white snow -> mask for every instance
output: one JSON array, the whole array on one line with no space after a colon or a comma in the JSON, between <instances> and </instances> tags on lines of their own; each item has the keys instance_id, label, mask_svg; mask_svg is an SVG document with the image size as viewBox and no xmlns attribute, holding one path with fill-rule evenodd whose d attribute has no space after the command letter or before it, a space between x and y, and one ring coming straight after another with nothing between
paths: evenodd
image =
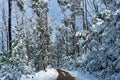
<instances>
[{"instance_id":1,"label":"white snow","mask_svg":"<svg viewBox=\"0 0 120 80\"><path fill-rule=\"evenodd\" d=\"M38 79L43 80L55 80L57 78L58 74L59 73L55 70L57 69L50 68L52 69L48 69L45 71L41 71L38 73L36 73L35 78L35 80L40 80Z\"/></svg>"},{"instance_id":2,"label":"white snow","mask_svg":"<svg viewBox=\"0 0 120 80\"><path fill-rule=\"evenodd\" d=\"M75 36L81 36L81 32L79 31L77 32L76 32Z\"/></svg>"},{"instance_id":3,"label":"white snow","mask_svg":"<svg viewBox=\"0 0 120 80\"><path fill-rule=\"evenodd\" d=\"M101 25L105 22L101 19L97 18L96 19L97 22L91 26L93 27L89 28L93 31L97 32L100 31L102 26Z\"/></svg>"},{"instance_id":4,"label":"white snow","mask_svg":"<svg viewBox=\"0 0 120 80\"><path fill-rule=\"evenodd\" d=\"M48 0L42 0L46 3L50 1Z\"/></svg>"},{"instance_id":5,"label":"white snow","mask_svg":"<svg viewBox=\"0 0 120 80\"><path fill-rule=\"evenodd\" d=\"M45 70L47 71L41 71L37 73L34 74L36 75L22 75L22 78L19 80L56 80L56 79L58 75L57 71L55 70L57 69L52 68L50 69ZM91 75L83 73L84 72L76 71L68 71L63 69L64 71L69 72L72 76L76 78L76 80L100 80L96 78Z\"/></svg>"},{"instance_id":6,"label":"white snow","mask_svg":"<svg viewBox=\"0 0 120 80\"><path fill-rule=\"evenodd\" d=\"M114 15L119 15L120 13L120 9L116 10L118 11L115 11Z\"/></svg>"},{"instance_id":7,"label":"white snow","mask_svg":"<svg viewBox=\"0 0 120 80\"><path fill-rule=\"evenodd\" d=\"M24 76L24 74L20 80L55 80L57 78L58 74L59 73L55 70L57 69L52 68L50 69L46 69L44 72L43 70L37 73L34 74L36 75L30 75Z\"/></svg>"},{"instance_id":8,"label":"white snow","mask_svg":"<svg viewBox=\"0 0 120 80\"><path fill-rule=\"evenodd\" d=\"M100 80L96 78L89 74L84 74L83 72L79 72L78 74L77 72L77 80Z\"/></svg>"},{"instance_id":9,"label":"white snow","mask_svg":"<svg viewBox=\"0 0 120 80\"><path fill-rule=\"evenodd\" d=\"M63 69L64 71L69 72L72 76L76 78L76 80L100 80L98 79L92 75L88 74L89 73L85 73L83 72L78 70L76 71L68 71Z\"/></svg>"}]
</instances>

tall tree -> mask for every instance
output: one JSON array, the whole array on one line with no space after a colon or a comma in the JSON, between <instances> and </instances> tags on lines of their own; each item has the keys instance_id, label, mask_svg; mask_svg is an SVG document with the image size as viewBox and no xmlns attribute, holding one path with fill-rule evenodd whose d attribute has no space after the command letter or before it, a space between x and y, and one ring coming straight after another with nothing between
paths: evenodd
<instances>
[{"instance_id":1,"label":"tall tree","mask_svg":"<svg viewBox=\"0 0 120 80\"><path fill-rule=\"evenodd\" d=\"M2 21L3 21L2 25L2 29L1 34L2 38L0 39L2 39L1 44L2 42L2 51L6 50L5 49L6 44L5 46L6 41L5 43L6 39L5 40L6 36L3 34L6 34L6 14L5 10L4 1L2 2L3 6L1 10L3 11L1 11L2 13Z\"/></svg>"},{"instance_id":2,"label":"tall tree","mask_svg":"<svg viewBox=\"0 0 120 80\"><path fill-rule=\"evenodd\" d=\"M11 33L12 35L11 30L11 17L12 5L12 0L8 0L8 35L7 33L8 37L8 50L10 53L11 56L12 48L12 37Z\"/></svg>"},{"instance_id":3,"label":"tall tree","mask_svg":"<svg viewBox=\"0 0 120 80\"><path fill-rule=\"evenodd\" d=\"M76 52L76 45L77 47L76 43L76 39L75 35L77 31L76 22L76 16L80 13L81 9L81 4L82 0L81 1L79 0L58 0L58 2L63 13L67 12L66 11L66 10L70 10L70 17L69 21L71 22L65 21L63 22L67 22L65 23L65 27L66 25L66 23L69 24L69 25L66 26L69 26L70 30L71 28L72 34L71 33L72 36L72 48L73 52L71 53L75 54ZM66 20L68 20L67 18Z\"/></svg>"},{"instance_id":4,"label":"tall tree","mask_svg":"<svg viewBox=\"0 0 120 80\"><path fill-rule=\"evenodd\" d=\"M35 33L37 37L36 41L37 43L36 42L37 46L35 47L37 47L39 51L37 51L35 62L36 70L39 71L40 69L44 69L45 66L43 64L47 62L48 62L50 61L45 59L49 59L45 57L49 57L49 50L50 46L49 48L50 44L50 27L48 25L48 4L47 0L42 0L36 1L38 0L32 0L32 7L34 11L35 12L37 17L36 22L37 20L37 26L35 30Z\"/></svg>"}]
</instances>

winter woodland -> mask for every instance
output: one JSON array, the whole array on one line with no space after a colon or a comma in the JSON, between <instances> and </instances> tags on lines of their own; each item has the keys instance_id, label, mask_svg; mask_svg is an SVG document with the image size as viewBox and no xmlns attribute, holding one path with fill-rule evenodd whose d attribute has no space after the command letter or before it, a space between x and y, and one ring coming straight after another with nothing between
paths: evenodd
<instances>
[{"instance_id":1,"label":"winter woodland","mask_svg":"<svg viewBox=\"0 0 120 80\"><path fill-rule=\"evenodd\" d=\"M54 80L58 74L55 70L59 68L69 73L78 80L120 80L120 0L0 0L0 80Z\"/></svg>"}]
</instances>

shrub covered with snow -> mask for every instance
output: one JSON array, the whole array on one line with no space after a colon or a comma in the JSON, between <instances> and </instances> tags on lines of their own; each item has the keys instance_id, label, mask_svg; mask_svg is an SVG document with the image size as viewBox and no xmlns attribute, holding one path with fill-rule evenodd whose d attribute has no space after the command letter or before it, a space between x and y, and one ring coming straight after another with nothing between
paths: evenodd
<instances>
[{"instance_id":1,"label":"shrub covered with snow","mask_svg":"<svg viewBox=\"0 0 120 80\"><path fill-rule=\"evenodd\" d=\"M90 36L88 40L85 40L88 47L83 53L87 53L82 55L88 56L85 58L87 59L82 59L83 61L81 62L80 69L86 72L88 72L94 74L94 75L103 79L110 80L118 80L120 79L119 75L120 71L120 17L120 10L118 10L115 12L111 12L110 10L106 10L106 11L101 13L98 15L94 16L93 21L94 21L94 25L91 27L91 31Z\"/></svg>"},{"instance_id":2,"label":"shrub covered with snow","mask_svg":"<svg viewBox=\"0 0 120 80\"><path fill-rule=\"evenodd\" d=\"M0 80L19 80L22 74L28 74L32 73L33 70L32 70L31 66L28 65L25 59L20 58L19 56L9 57L8 53L3 52L1 53L0 54Z\"/></svg>"}]
</instances>

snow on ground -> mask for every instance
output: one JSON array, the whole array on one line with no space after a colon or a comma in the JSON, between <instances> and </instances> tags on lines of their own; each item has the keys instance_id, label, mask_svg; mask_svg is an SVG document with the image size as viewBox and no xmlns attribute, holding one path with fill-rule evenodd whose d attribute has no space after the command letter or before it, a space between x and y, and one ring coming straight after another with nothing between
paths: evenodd
<instances>
[{"instance_id":1,"label":"snow on ground","mask_svg":"<svg viewBox=\"0 0 120 80\"><path fill-rule=\"evenodd\" d=\"M80 71L67 71L68 72L74 77L75 77L77 80L100 80L100 79L94 77L91 75L86 73L84 73ZM66 71L66 70L65 70Z\"/></svg>"},{"instance_id":2,"label":"snow on ground","mask_svg":"<svg viewBox=\"0 0 120 80\"><path fill-rule=\"evenodd\" d=\"M59 73L55 70L57 69L52 68L50 69L46 69L44 72L43 70L34 74L35 75L23 75L20 80L55 80L57 78L58 74Z\"/></svg>"},{"instance_id":3,"label":"snow on ground","mask_svg":"<svg viewBox=\"0 0 120 80\"><path fill-rule=\"evenodd\" d=\"M58 74L56 70L57 69L50 68L52 69L48 69L45 71L41 71L37 73L36 73L33 75L23 75L21 79L19 80L55 80L57 78ZM91 75L87 74L82 73L84 72L74 71L70 71L64 70L68 72L78 80L100 80L96 78Z\"/></svg>"},{"instance_id":4,"label":"snow on ground","mask_svg":"<svg viewBox=\"0 0 120 80\"><path fill-rule=\"evenodd\" d=\"M40 80L38 79L43 80L55 80L57 78L58 74L58 71L57 73L56 69L51 68L53 69L48 69L45 71L41 71L37 73L36 72L35 80Z\"/></svg>"},{"instance_id":5,"label":"snow on ground","mask_svg":"<svg viewBox=\"0 0 120 80\"><path fill-rule=\"evenodd\" d=\"M78 74L77 72L77 77L75 77L79 80L100 80L96 78L89 74L84 74L86 73L79 72Z\"/></svg>"}]
</instances>

